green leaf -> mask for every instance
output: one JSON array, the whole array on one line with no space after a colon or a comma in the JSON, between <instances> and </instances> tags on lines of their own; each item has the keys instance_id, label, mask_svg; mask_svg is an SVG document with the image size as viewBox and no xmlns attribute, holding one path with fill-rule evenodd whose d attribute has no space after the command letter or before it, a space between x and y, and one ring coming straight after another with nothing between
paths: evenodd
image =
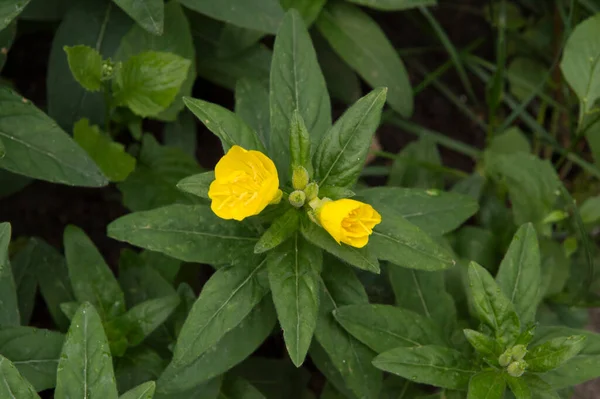
<instances>
[{"instance_id":1,"label":"green leaf","mask_svg":"<svg viewBox=\"0 0 600 399\"><path fill-rule=\"evenodd\" d=\"M531 146L527 138L521 130L517 127L512 127L507 130L494 136L491 141L490 144L486 150L498 154L508 154L516 152L531 153Z\"/></svg>"},{"instance_id":2,"label":"green leaf","mask_svg":"<svg viewBox=\"0 0 600 399\"><path fill-rule=\"evenodd\" d=\"M266 151L258 136L242 119L232 112L219 105L207 102L202 100L185 97L184 102L189 110L193 112L200 121L221 140L224 152L227 152L232 146L237 145L247 150L257 150L265 153Z\"/></svg>"},{"instance_id":3,"label":"green leaf","mask_svg":"<svg viewBox=\"0 0 600 399\"><path fill-rule=\"evenodd\" d=\"M430 6L437 5L437 0L348 0L349 2L368 7L379 10L388 11L392 11L405 10L423 6Z\"/></svg>"},{"instance_id":4,"label":"green leaf","mask_svg":"<svg viewBox=\"0 0 600 399\"><path fill-rule=\"evenodd\" d=\"M161 376L157 382L157 393L175 393L190 389L197 385L217 376L227 371L253 353L272 331L276 322L276 314L270 298L265 297L248 315L243 321L230 331L198 357L191 359L191 363L172 362ZM181 396L181 399L186 399L194 396Z\"/></svg>"},{"instance_id":5,"label":"green leaf","mask_svg":"<svg viewBox=\"0 0 600 399\"><path fill-rule=\"evenodd\" d=\"M202 198L209 199L208 192L211 184L215 179L215 171L210 171L190 176L183 179L177 183L177 187L181 190L195 195Z\"/></svg>"},{"instance_id":6,"label":"green leaf","mask_svg":"<svg viewBox=\"0 0 600 399\"><path fill-rule=\"evenodd\" d=\"M163 35L164 25L164 2L161 0L115 0L113 1L142 27L149 32L155 35Z\"/></svg>"},{"instance_id":7,"label":"green leaf","mask_svg":"<svg viewBox=\"0 0 600 399\"><path fill-rule=\"evenodd\" d=\"M38 260L33 258L36 244L34 240L28 240L26 246L17 253L13 258L11 263L13 276L17 292L17 300L19 307L19 311L21 323L19 324L25 325L29 324L35 303L35 297L37 290L37 282L35 266L35 262Z\"/></svg>"},{"instance_id":8,"label":"green leaf","mask_svg":"<svg viewBox=\"0 0 600 399\"><path fill-rule=\"evenodd\" d=\"M583 202L579 208L579 210L583 223L588 224L594 224L600 222L600 196L588 198Z\"/></svg>"},{"instance_id":9,"label":"green leaf","mask_svg":"<svg viewBox=\"0 0 600 399\"><path fill-rule=\"evenodd\" d=\"M150 381L136 387L121 395L118 399L153 399L156 386L156 384L154 381Z\"/></svg>"},{"instance_id":10,"label":"green leaf","mask_svg":"<svg viewBox=\"0 0 600 399\"><path fill-rule=\"evenodd\" d=\"M242 78L237 81L235 88L235 113L251 127L258 135L263 144L269 143L270 135L270 120L269 89L266 85L255 79Z\"/></svg>"},{"instance_id":11,"label":"green leaf","mask_svg":"<svg viewBox=\"0 0 600 399\"><path fill-rule=\"evenodd\" d=\"M462 390L466 389L470 379L475 373L468 359L461 353L453 349L432 345L408 348L401 347L380 354L373 361L375 367L411 380L417 382L449 389L457 389Z\"/></svg>"},{"instance_id":12,"label":"green leaf","mask_svg":"<svg viewBox=\"0 0 600 399\"><path fill-rule=\"evenodd\" d=\"M2 30L8 26L12 20L18 16L28 4L31 0L3 0L0 4L0 30Z\"/></svg>"},{"instance_id":13,"label":"green leaf","mask_svg":"<svg viewBox=\"0 0 600 399\"><path fill-rule=\"evenodd\" d=\"M96 397L107 399L117 399L118 395L114 375L111 355L100 317L92 305L84 302L80 307L74 317L62 350L58 366L55 399L80 398Z\"/></svg>"},{"instance_id":14,"label":"green leaf","mask_svg":"<svg viewBox=\"0 0 600 399\"><path fill-rule=\"evenodd\" d=\"M136 348L132 348L127 351L124 356L119 358L115 365L115 375L117 382L119 392L125 392L138 386L139 385L151 380L156 380L165 368L167 362L155 351L144 346L141 346Z\"/></svg>"},{"instance_id":15,"label":"green leaf","mask_svg":"<svg viewBox=\"0 0 600 399\"><path fill-rule=\"evenodd\" d=\"M233 221L220 219L213 213L209 206L203 205L192 206L180 205L171 205L149 211L137 212L124 216L112 222L108 227L108 235L113 238L134 245L162 253L187 262L193 262L213 264L226 264L231 261L252 253L257 240L254 232L241 223Z\"/></svg>"},{"instance_id":16,"label":"green leaf","mask_svg":"<svg viewBox=\"0 0 600 399\"><path fill-rule=\"evenodd\" d=\"M125 180L135 168L136 163L136 159L126 152L123 145L114 141L107 135L100 131L99 126L90 126L88 119L82 119L75 124L74 129L74 139L88 154L95 162L109 180L117 182Z\"/></svg>"},{"instance_id":17,"label":"green leaf","mask_svg":"<svg viewBox=\"0 0 600 399\"><path fill-rule=\"evenodd\" d=\"M401 307L412 311L431 319L444 329L453 325L456 319L456 310L452 296L447 291L445 285L444 272L434 272L422 271L393 266L388 268L389 279L396 298L396 304Z\"/></svg>"},{"instance_id":18,"label":"green leaf","mask_svg":"<svg viewBox=\"0 0 600 399\"><path fill-rule=\"evenodd\" d=\"M534 94L543 94L544 83L544 79L547 79L547 72L548 70L544 64L532 58L526 57L517 57L511 61L506 72L506 76L510 85L510 92L515 98L521 102L527 101L528 97ZM542 93L535 93L540 90ZM516 126L514 129L519 130Z\"/></svg>"},{"instance_id":19,"label":"green leaf","mask_svg":"<svg viewBox=\"0 0 600 399\"><path fill-rule=\"evenodd\" d=\"M397 347L408 347L426 345L444 345L444 342L437 332L438 328L431 320L411 311L389 305L351 305L338 308L333 313L336 320L356 338L371 348L377 353L381 353Z\"/></svg>"},{"instance_id":20,"label":"green leaf","mask_svg":"<svg viewBox=\"0 0 600 399\"><path fill-rule=\"evenodd\" d=\"M104 59L113 58L122 38L129 29L132 23L129 17L110 1L104 0L85 0L73 4L57 6L50 1L50 6L40 11L43 16L61 18L55 14L62 9L67 11L54 37L48 65L47 83L48 114L65 130L71 131L74 123L84 117L89 119L92 124L104 126L106 113L106 105L102 93L92 93L85 90L74 78L69 68L68 60L63 48L67 46L86 45L92 47L101 54ZM31 4L38 4L37 0ZM43 1L39 3L48 3L48 1Z\"/></svg>"},{"instance_id":21,"label":"green leaf","mask_svg":"<svg viewBox=\"0 0 600 399\"><path fill-rule=\"evenodd\" d=\"M443 177L437 169L442 165L441 157L438 150L435 142L430 138L426 137L422 137L418 141L412 142L405 146L393 162L387 184L390 186L407 187L415 187L429 189L435 188L439 189L444 187Z\"/></svg>"},{"instance_id":22,"label":"green leaf","mask_svg":"<svg viewBox=\"0 0 600 399\"><path fill-rule=\"evenodd\" d=\"M221 384L221 378L219 377L196 385L188 389L183 391L165 392L160 390L160 386L158 386L157 391L155 395L155 399L186 399L190 398L199 399L217 399Z\"/></svg>"},{"instance_id":23,"label":"green leaf","mask_svg":"<svg viewBox=\"0 0 600 399\"><path fill-rule=\"evenodd\" d=\"M503 373L498 371L483 371L473 376L469 383L467 399L503 399L506 387L506 382Z\"/></svg>"},{"instance_id":24,"label":"green leaf","mask_svg":"<svg viewBox=\"0 0 600 399\"><path fill-rule=\"evenodd\" d=\"M380 122L382 108L384 104L387 90L383 88L374 90L359 100L342 115L322 139L315 153L314 160L316 172L320 186L327 184L342 187L352 187L356 182L364 165L371 141Z\"/></svg>"},{"instance_id":25,"label":"green leaf","mask_svg":"<svg viewBox=\"0 0 600 399\"><path fill-rule=\"evenodd\" d=\"M83 230L70 224L64 231L64 242L66 262L69 270L69 276L75 297L80 302L89 302L97 307L102 320L107 320L119 316L125 312L125 302L124 295L117 281L109 267L96 247Z\"/></svg>"},{"instance_id":26,"label":"green leaf","mask_svg":"<svg viewBox=\"0 0 600 399\"><path fill-rule=\"evenodd\" d=\"M168 108L153 117L161 120L174 121L180 111L184 109L183 96L191 95L193 85L196 78L196 50L194 46L190 23L180 4L176 2L168 2L164 7L164 33L160 36L150 33L138 25L134 25L123 38L115 55L116 61L125 62L132 56L151 50L176 54L192 62L191 63L187 76L173 102Z\"/></svg>"},{"instance_id":27,"label":"green leaf","mask_svg":"<svg viewBox=\"0 0 600 399\"><path fill-rule=\"evenodd\" d=\"M397 214L387 212L387 208L380 208L379 211L382 216L382 222L376 226L371 237L369 246L372 252L381 260L387 260L399 266L431 271L446 269L456 264L450 253L445 249L436 243L420 229Z\"/></svg>"},{"instance_id":28,"label":"green leaf","mask_svg":"<svg viewBox=\"0 0 600 399\"><path fill-rule=\"evenodd\" d=\"M319 317L315 331L315 338L324 351L323 357L331 363L332 367L340 377L346 387L358 397L377 398L381 389L382 379L382 373L371 365L375 353L344 330L335 320L332 313L336 309L345 305L368 304L368 298L362 285L350 268L331 257L325 257L323 265L324 269L322 275L323 279ZM313 348L311 350L311 358L316 359ZM322 372L323 362L317 363Z\"/></svg>"},{"instance_id":29,"label":"green leaf","mask_svg":"<svg viewBox=\"0 0 600 399\"><path fill-rule=\"evenodd\" d=\"M468 267L469 291L471 298L479 319L493 329L497 340L504 345L511 343L520 335L520 322L518 317L511 302L504 294L489 272L474 262L471 262Z\"/></svg>"},{"instance_id":30,"label":"green leaf","mask_svg":"<svg viewBox=\"0 0 600 399\"><path fill-rule=\"evenodd\" d=\"M463 330L465 336L471 345L488 363L491 362L495 367L498 361L498 357L503 353L503 350L496 340L480 332L468 329Z\"/></svg>"},{"instance_id":31,"label":"green leaf","mask_svg":"<svg viewBox=\"0 0 600 399\"><path fill-rule=\"evenodd\" d=\"M265 231L254 247L254 253L259 254L270 250L281 244L293 235L298 229L300 225L300 221L301 213L296 209L292 208L281 216L274 220L270 227Z\"/></svg>"},{"instance_id":32,"label":"green leaf","mask_svg":"<svg viewBox=\"0 0 600 399\"><path fill-rule=\"evenodd\" d=\"M535 229L530 223L520 227L516 233L509 247L497 273L496 280L503 292L514 306L522 324L527 325L534 321L539 299L539 288L541 284L541 278L540 253Z\"/></svg>"},{"instance_id":33,"label":"green leaf","mask_svg":"<svg viewBox=\"0 0 600 399\"><path fill-rule=\"evenodd\" d=\"M310 242L349 264L358 268L376 273L380 271L378 259L368 245L362 248L357 248L347 245L340 245L321 227L310 221L305 219L301 226L301 234Z\"/></svg>"},{"instance_id":34,"label":"green leaf","mask_svg":"<svg viewBox=\"0 0 600 399\"><path fill-rule=\"evenodd\" d=\"M486 171L495 179L506 183L510 197L515 223L519 225L529 222L540 223L553 209L556 198L556 193L559 183L558 177L551 163L546 160L542 160L531 154L519 153L485 155Z\"/></svg>"},{"instance_id":35,"label":"green leaf","mask_svg":"<svg viewBox=\"0 0 600 399\"><path fill-rule=\"evenodd\" d=\"M265 33L260 31L245 28L225 23L221 30L217 45L216 46L216 54L218 58L225 58L234 56L253 46L265 36Z\"/></svg>"},{"instance_id":36,"label":"green leaf","mask_svg":"<svg viewBox=\"0 0 600 399\"><path fill-rule=\"evenodd\" d=\"M60 304L74 301L75 299L69 278L68 269L64 257L54 248L39 238L31 238L30 242L32 246L31 260L36 269L35 271L41 294L52 317L57 326L65 332L69 325L69 321L60 308Z\"/></svg>"},{"instance_id":37,"label":"green leaf","mask_svg":"<svg viewBox=\"0 0 600 399\"><path fill-rule=\"evenodd\" d=\"M0 380L3 384L0 384L0 396L13 399L39 399L39 396L28 381L20 375L19 371L15 367L8 359L0 355Z\"/></svg>"},{"instance_id":38,"label":"green leaf","mask_svg":"<svg viewBox=\"0 0 600 399\"><path fill-rule=\"evenodd\" d=\"M307 129L303 119L298 110L294 110L290 123L290 135L289 139L290 143L290 149L292 173L297 167L301 167L305 168L309 176L312 176L313 172L313 168L311 158L311 147L310 134Z\"/></svg>"},{"instance_id":39,"label":"green leaf","mask_svg":"<svg viewBox=\"0 0 600 399\"><path fill-rule=\"evenodd\" d=\"M195 158L197 146L196 127L195 119L191 113L186 111L187 112L180 113L177 120L166 124L163 133L163 141L166 146L177 148L185 153L192 158Z\"/></svg>"},{"instance_id":40,"label":"green leaf","mask_svg":"<svg viewBox=\"0 0 600 399\"><path fill-rule=\"evenodd\" d=\"M7 88L1 88L0 93L0 136L6 149L6 156L0 160L0 167L12 172L39 179L57 183L90 187L99 187L108 184L107 180L87 154L51 119L27 100ZM16 124L15 116L19 116Z\"/></svg>"},{"instance_id":41,"label":"green leaf","mask_svg":"<svg viewBox=\"0 0 600 399\"><path fill-rule=\"evenodd\" d=\"M439 191L434 194L428 190L405 188L377 187L359 191L357 196L365 202L370 204L376 209L387 207L432 236L440 236L454 230L476 213L479 207L477 201L468 196L450 192Z\"/></svg>"},{"instance_id":42,"label":"green leaf","mask_svg":"<svg viewBox=\"0 0 600 399\"><path fill-rule=\"evenodd\" d=\"M320 13L325 4L327 0L280 0L281 5L284 10L295 9L299 13L305 24L308 28L314 22Z\"/></svg>"},{"instance_id":43,"label":"green leaf","mask_svg":"<svg viewBox=\"0 0 600 399\"><path fill-rule=\"evenodd\" d=\"M284 244L269 252L267 264L270 285L279 321L284 332L284 338L287 350L294 364L298 367L303 363L309 348L316 326L319 308L319 277L322 266L322 251L306 241L296 233Z\"/></svg>"},{"instance_id":44,"label":"green leaf","mask_svg":"<svg viewBox=\"0 0 600 399\"><path fill-rule=\"evenodd\" d=\"M270 152L280 174L284 178L288 178L290 144L289 140L291 120L295 111L299 113L311 135L311 139L313 143L317 144L331 125L331 113L330 102L324 78L319 67L315 52L308 33L297 11L291 10L286 14L275 40L270 75L270 107L271 111L270 124Z\"/></svg>"},{"instance_id":45,"label":"green leaf","mask_svg":"<svg viewBox=\"0 0 600 399\"><path fill-rule=\"evenodd\" d=\"M56 374L59 358L64 340L64 336L57 332L29 327L10 327L0 329L0 354L10 360L18 370L33 386L36 391L42 391L47 389L54 388L56 381Z\"/></svg>"},{"instance_id":46,"label":"green leaf","mask_svg":"<svg viewBox=\"0 0 600 399\"><path fill-rule=\"evenodd\" d=\"M101 90L102 87L103 63L102 55L97 50L85 45L77 45L72 47L66 46L63 48L67 55L69 67L76 81L87 90L92 92Z\"/></svg>"},{"instance_id":47,"label":"green leaf","mask_svg":"<svg viewBox=\"0 0 600 399\"><path fill-rule=\"evenodd\" d=\"M275 33L283 17L283 12L277 0L265 0L258 2L248 2L244 0L225 0L217 2L210 0L180 0L180 3L189 8L200 13L215 19L220 20L242 27L269 33Z\"/></svg>"},{"instance_id":48,"label":"green leaf","mask_svg":"<svg viewBox=\"0 0 600 399\"><path fill-rule=\"evenodd\" d=\"M491 269L497 263L498 241L497 237L492 230L487 229L476 226L467 225L459 229L456 234L454 246L457 256L463 259L473 261Z\"/></svg>"},{"instance_id":49,"label":"green leaf","mask_svg":"<svg viewBox=\"0 0 600 399\"><path fill-rule=\"evenodd\" d=\"M128 106L135 114L144 117L155 116L172 104L184 81L186 80L191 61L173 53L150 51L131 56L116 72L113 82L113 88L116 104Z\"/></svg>"},{"instance_id":50,"label":"green leaf","mask_svg":"<svg viewBox=\"0 0 600 399\"><path fill-rule=\"evenodd\" d=\"M29 20L52 21L58 21L63 18L64 15L68 9L72 4L72 0L32 0L19 16L20 19Z\"/></svg>"},{"instance_id":51,"label":"green leaf","mask_svg":"<svg viewBox=\"0 0 600 399\"><path fill-rule=\"evenodd\" d=\"M136 168L124 182L117 185L123 196L123 204L132 211L142 211L176 203L195 203L195 197L181 192L175 185L183 178L200 172L201 170L196 161L180 150L176 148L161 146L151 134L145 134L142 138L142 146Z\"/></svg>"},{"instance_id":52,"label":"green leaf","mask_svg":"<svg viewBox=\"0 0 600 399\"><path fill-rule=\"evenodd\" d=\"M257 306L268 292L265 269L265 260L257 264L230 266L219 269L204 286L202 292L192 308L181 330L174 352L173 362L177 364L191 364L203 354L216 345L227 333L241 324Z\"/></svg>"},{"instance_id":53,"label":"green leaf","mask_svg":"<svg viewBox=\"0 0 600 399\"><path fill-rule=\"evenodd\" d=\"M532 393L527 383L523 378L513 377L509 375L504 375L504 377L516 399L532 399Z\"/></svg>"},{"instance_id":54,"label":"green leaf","mask_svg":"<svg viewBox=\"0 0 600 399\"><path fill-rule=\"evenodd\" d=\"M240 377L235 377L227 375L222 383L221 390L218 399L266 399L266 397L256 388L246 380Z\"/></svg>"},{"instance_id":55,"label":"green leaf","mask_svg":"<svg viewBox=\"0 0 600 399\"><path fill-rule=\"evenodd\" d=\"M388 88L387 101L394 110L405 117L410 117L413 111L413 104L412 91L407 72L397 52L377 23L357 7L348 3L338 2L329 2L320 15L316 23L318 29L342 59L354 69L371 87L377 87L384 86Z\"/></svg>"},{"instance_id":56,"label":"green leaf","mask_svg":"<svg viewBox=\"0 0 600 399\"><path fill-rule=\"evenodd\" d=\"M0 223L0 302L2 305L0 308L0 327L20 326L20 317L17 296L17 292L15 282L13 276L8 253L11 236L11 226L9 222Z\"/></svg>"},{"instance_id":57,"label":"green leaf","mask_svg":"<svg viewBox=\"0 0 600 399\"><path fill-rule=\"evenodd\" d=\"M525 360L528 365L528 371L543 373L555 369L575 356L582 351L585 345L586 336L580 335L573 335L566 337L561 337L552 339L530 349L526 355Z\"/></svg>"},{"instance_id":58,"label":"green leaf","mask_svg":"<svg viewBox=\"0 0 600 399\"><path fill-rule=\"evenodd\" d=\"M600 80L598 76L600 69L600 41L598 37L600 33L600 16L596 15L589 18L577 25L570 35L565 45L561 62L560 67L566 80L577 95L581 103L580 115L587 113L593 108L596 101L600 96Z\"/></svg>"}]
</instances>

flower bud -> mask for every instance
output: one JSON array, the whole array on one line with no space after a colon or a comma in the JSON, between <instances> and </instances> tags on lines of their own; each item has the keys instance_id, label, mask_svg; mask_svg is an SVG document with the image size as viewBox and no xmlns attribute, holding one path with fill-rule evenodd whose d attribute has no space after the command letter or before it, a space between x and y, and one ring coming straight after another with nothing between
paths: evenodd
<instances>
[{"instance_id":1,"label":"flower bud","mask_svg":"<svg viewBox=\"0 0 600 399\"><path fill-rule=\"evenodd\" d=\"M317 198L319 191L319 187L316 182L311 182L304 188L304 192L306 195L307 201L311 201L316 198Z\"/></svg>"},{"instance_id":2,"label":"flower bud","mask_svg":"<svg viewBox=\"0 0 600 399\"><path fill-rule=\"evenodd\" d=\"M527 350L525 345L517 345L513 347L511 351L512 355L512 360L517 361L522 360L526 354Z\"/></svg>"},{"instance_id":3,"label":"flower bud","mask_svg":"<svg viewBox=\"0 0 600 399\"><path fill-rule=\"evenodd\" d=\"M307 171L303 166L298 166L293 169L292 182L293 188L296 190L302 190L306 187L309 182L309 176Z\"/></svg>"},{"instance_id":4,"label":"flower bud","mask_svg":"<svg viewBox=\"0 0 600 399\"><path fill-rule=\"evenodd\" d=\"M505 367L509 365L510 364L512 360L512 357L509 349L503 353L503 354L499 356L498 361L498 362L501 367Z\"/></svg>"},{"instance_id":5,"label":"flower bud","mask_svg":"<svg viewBox=\"0 0 600 399\"><path fill-rule=\"evenodd\" d=\"M291 205L297 208L299 208L303 206L305 202L306 198L305 192L298 190L291 192L288 199Z\"/></svg>"},{"instance_id":6,"label":"flower bud","mask_svg":"<svg viewBox=\"0 0 600 399\"><path fill-rule=\"evenodd\" d=\"M507 370L508 374L512 376L513 377L519 377L523 375L527 367L527 363L523 360L513 362L508 366Z\"/></svg>"}]
</instances>

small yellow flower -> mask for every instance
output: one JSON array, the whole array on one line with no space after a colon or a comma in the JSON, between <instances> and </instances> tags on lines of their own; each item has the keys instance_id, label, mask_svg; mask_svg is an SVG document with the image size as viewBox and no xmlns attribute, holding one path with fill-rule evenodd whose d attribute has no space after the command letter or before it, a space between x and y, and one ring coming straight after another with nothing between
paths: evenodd
<instances>
[{"instance_id":1,"label":"small yellow flower","mask_svg":"<svg viewBox=\"0 0 600 399\"><path fill-rule=\"evenodd\" d=\"M278 175L273 161L259 151L246 150L239 146L235 145L220 159L215 168L215 180L211 183L208 195L211 200L211 208L216 215L224 219L232 219L240 221L247 217L259 214L269 204L276 201L280 196Z\"/></svg>"},{"instance_id":2,"label":"small yellow flower","mask_svg":"<svg viewBox=\"0 0 600 399\"><path fill-rule=\"evenodd\" d=\"M317 212L319 221L323 227L338 243L342 242L357 248L363 248L368 242L369 236L372 234L374 226L381 222L381 216L372 206L352 199L342 199L335 201L325 202Z\"/></svg>"}]
</instances>

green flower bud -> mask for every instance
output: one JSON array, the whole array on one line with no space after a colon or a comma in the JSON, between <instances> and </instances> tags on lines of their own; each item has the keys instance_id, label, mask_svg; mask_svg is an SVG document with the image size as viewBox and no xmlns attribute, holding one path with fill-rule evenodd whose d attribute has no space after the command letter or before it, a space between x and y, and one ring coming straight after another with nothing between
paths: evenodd
<instances>
[{"instance_id":1,"label":"green flower bud","mask_svg":"<svg viewBox=\"0 0 600 399\"><path fill-rule=\"evenodd\" d=\"M115 67L115 64L110 60L112 59L108 59L103 61L102 68L102 75L101 79L104 81L112 79Z\"/></svg>"},{"instance_id":2,"label":"green flower bud","mask_svg":"<svg viewBox=\"0 0 600 399\"><path fill-rule=\"evenodd\" d=\"M298 166L293 169L292 182L293 188L296 190L302 190L306 187L309 182L309 176L307 171L303 166Z\"/></svg>"},{"instance_id":3,"label":"green flower bud","mask_svg":"<svg viewBox=\"0 0 600 399\"><path fill-rule=\"evenodd\" d=\"M526 354L527 350L525 345L517 345L512 348L511 353L512 351L512 360L517 361L522 360Z\"/></svg>"},{"instance_id":4,"label":"green flower bud","mask_svg":"<svg viewBox=\"0 0 600 399\"><path fill-rule=\"evenodd\" d=\"M509 365L510 364L512 360L512 356L511 355L510 350L508 350L498 357L498 362L501 367L505 367Z\"/></svg>"},{"instance_id":5,"label":"green flower bud","mask_svg":"<svg viewBox=\"0 0 600 399\"><path fill-rule=\"evenodd\" d=\"M306 198L305 192L298 190L291 193L290 193L290 194L288 199L291 205L297 208L299 208L303 206L305 202Z\"/></svg>"},{"instance_id":6,"label":"green flower bud","mask_svg":"<svg viewBox=\"0 0 600 399\"><path fill-rule=\"evenodd\" d=\"M319 191L319 186L314 182L310 182L304 189L304 191L306 195L307 201L311 201L316 198L317 198Z\"/></svg>"},{"instance_id":7,"label":"green flower bud","mask_svg":"<svg viewBox=\"0 0 600 399\"><path fill-rule=\"evenodd\" d=\"M518 361L513 362L508 366L507 370L508 374L514 377L519 377L523 375L528 365L527 364L524 360L520 360Z\"/></svg>"}]
</instances>

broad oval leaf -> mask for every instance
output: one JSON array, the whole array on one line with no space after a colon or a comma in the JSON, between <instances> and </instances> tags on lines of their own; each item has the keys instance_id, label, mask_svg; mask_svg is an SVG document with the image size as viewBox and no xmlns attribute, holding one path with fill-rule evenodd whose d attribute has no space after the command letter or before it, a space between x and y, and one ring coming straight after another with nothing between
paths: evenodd
<instances>
[{"instance_id":1,"label":"broad oval leaf","mask_svg":"<svg viewBox=\"0 0 600 399\"><path fill-rule=\"evenodd\" d=\"M153 399L156 386L156 384L154 381L149 381L138 386L126 392L120 396L119 395L119 399Z\"/></svg>"},{"instance_id":2,"label":"broad oval leaf","mask_svg":"<svg viewBox=\"0 0 600 399\"><path fill-rule=\"evenodd\" d=\"M324 136L315 152L314 161L319 186L330 185L341 187L352 187L356 182L364 165L371 141L380 122L382 109L385 102L387 89L379 87L360 99L341 116Z\"/></svg>"},{"instance_id":3,"label":"broad oval leaf","mask_svg":"<svg viewBox=\"0 0 600 399\"><path fill-rule=\"evenodd\" d=\"M388 88L387 101L393 109L405 117L410 117L413 111L413 96L408 74L400 57L379 26L374 20L355 6L344 2L329 2L320 15L316 23L317 27L341 58L345 60L359 75L373 87L384 86Z\"/></svg>"},{"instance_id":4,"label":"broad oval leaf","mask_svg":"<svg viewBox=\"0 0 600 399\"><path fill-rule=\"evenodd\" d=\"M203 205L191 206L175 204L149 211L132 213L114 221L108 226L108 235L113 238L131 243L133 245L160 252L184 261L214 264L224 264L252 253L254 246L258 240L254 232L247 228L242 223L220 219L213 213L209 206Z\"/></svg>"},{"instance_id":5,"label":"broad oval leaf","mask_svg":"<svg viewBox=\"0 0 600 399\"><path fill-rule=\"evenodd\" d=\"M149 32L155 35L162 35L164 28L164 2L161 0L113 0L118 6L130 16L142 27Z\"/></svg>"},{"instance_id":6,"label":"broad oval leaf","mask_svg":"<svg viewBox=\"0 0 600 399\"><path fill-rule=\"evenodd\" d=\"M373 364L378 368L417 382L449 389L455 389L462 390L466 389L470 379L475 373L468 359L461 353L456 350L439 346L430 345L410 348L401 347L380 354L373 360Z\"/></svg>"},{"instance_id":7,"label":"broad oval leaf","mask_svg":"<svg viewBox=\"0 0 600 399\"><path fill-rule=\"evenodd\" d=\"M438 327L431 320L411 311L389 305L351 305L338 308L333 313L336 320L356 338L378 353L384 352L399 347L409 347L427 345L445 345L444 341L438 334Z\"/></svg>"},{"instance_id":8,"label":"broad oval leaf","mask_svg":"<svg viewBox=\"0 0 600 399\"><path fill-rule=\"evenodd\" d=\"M534 321L540 297L538 290L541 285L541 265L540 254L536 231L532 224L525 224L516 232L496 275L496 281L509 300L513 304L522 324L527 325Z\"/></svg>"},{"instance_id":9,"label":"broad oval leaf","mask_svg":"<svg viewBox=\"0 0 600 399\"><path fill-rule=\"evenodd\" d=\"M64 50L67 56L69 67L75 79L80 84L88 91L98 91L102 88L103 60L101 55L97 50L85 45L78 45L70 47L65 45Z\"/></svg>"},{"instance_id":10,"label":"broad oval leaf","mask_svg":"<svg viewBox=\"0 0 600 399\"><path fill-rule=\"evenodd\" d=\"M498 371L483 371L473 376L470 381L469 384L467 399L503 399L506 387L506 382L503 373Z\"/></svg>"},{"instance_id":11,"label":"broad oval leaf","mask_svg":"<svg viewBox=\"0 0 600 399\"><path fill-rule=\"evenodd\" d=\"M271 112L270 151L282 179L288 179L290 144L289 146L290 126L294 111L298 112L304 121L309 132L313 143L318 143L331 124L331 106L324 78L320 69L310 37L302 20L297 11L291 9L286 15L279 30L275 41L271 66L270 79L270 108Z\"/></svg>"},{"instance_id":12,"label":"broad oval leaf","mask_svg":"<svg viewBox=\"0 0 600 399\"><path fill-rule=\"evenodd\" d=\"M528 371L543 373L554 369L558 367L581 352L585 345L586 336L582 335L572 335L567 337L561 337L552 339L530 349L526 355L525 360L528 365Z\"/></svg>"},{"instance_id":13,"label":"broad oval leaf","mask_svg":"<svg viewBox=\"0 0 600 399\"><path fill-rule=\"evenodd\" d=\"M2 305L0 308L0 327L15 326L20 326L20 318L16 287L9 259L9 246L11 238L11 226L9 222L0 223L0 302Z\"/></svg>"},{"instance_id":14,"label":"broad oval leaf","mask_svg":"<svg viewBox=\"0 0 600 399\"><path fill-rule=\"evenodd\" d=\"M117 399L118 397L111 356L108 343L100 317L92 305L84 302L79 308L74 316L62 350L58 367L55 399L81 398L85 399L92 398Z\"/></svg>"},{"instance_id":15,"label":"broad oval leaf","mask_svg":"<svg viewBox=\"0 0 600 399\"><path fill-rule=\"evenodd\" d=\"M20 374L14 365L6 358L0 355L0 396L4 398L19 399L39 399L39 395L35 391L30 383L24 378Z\"/></svg>"},{"instance_id":16,"label":"broad oval leaf","mask_svg":"<svg viewBox=\"0 0 600 399\"><path fill-rule=\"evenodd\" d=\"M269 253L267 262L270 286L279 321L284 332L284 338L288 352L294 364L298 367L303 363L309 348L317 322L319 307L319 278L322 266L322 251L308 242L296 232L287 242Z\"/></svg>"},{"instance_id":17,"label":"broad oval leaf","mask_svg":"<svg viewBox=\"0 0 600 399\"><path fill-rule=\"evenodd\" d=\"M88 155L51 119L27 100L11 90L6 88L0 88L0 137L6 149L6 155L0 159L0 167L15 173L43 180L70 185L92 187L98 187L106 185L108 181Z\"/></svg>"}]
</instances>

